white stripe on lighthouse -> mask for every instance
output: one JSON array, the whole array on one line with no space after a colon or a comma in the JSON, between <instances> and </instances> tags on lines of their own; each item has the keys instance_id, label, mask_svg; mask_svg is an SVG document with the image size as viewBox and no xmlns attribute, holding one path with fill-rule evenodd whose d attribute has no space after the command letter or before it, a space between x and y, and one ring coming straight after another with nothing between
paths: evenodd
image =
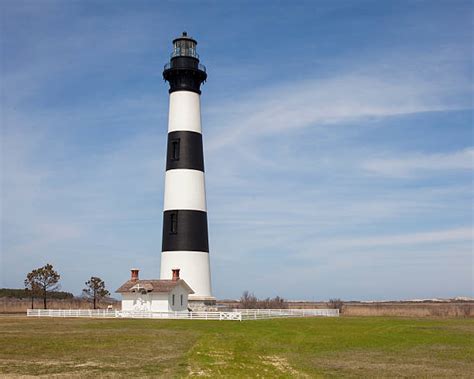
<instances>
[{"instance_id":1,"label":"white stripe on lighthouse","mask_svg":"<svg viewBox=\"0 0 474 379\"><path fill-rule=\"evenodd\" d=\"M182 209L206 211L205 182L203 171L186 169L174 169L166 171L165 178L164 205L164 211L171 210L178 210Z\"/></svg>"},{"instance_id":2,"label":"white stripe on lighthouse","mask_svg":"<svg viewBox=\"0 0 474 379\"><path fill-rule=\"evenodd\" d=\"M163 251L161 255L160 279L171 279L172 268L180 268L180 275L194 291L196 295L190 295L190 298L212 297L210 271L209 253L205 252L176 251L170 252Z\"/></svg>"},{"instance_id":3,"label":"white stripe on lighthouse","mask_svg":"<svg viewBox=\"0 0 474 379\"><path fill-rule=\"evenodd\" d=\"M178 131L179 130L196 132L201 133L201 124L200 101L200 95L194 92L188 91L178 91L170 93L169 114L168 132Z\"/></svg>"}]
</instances>

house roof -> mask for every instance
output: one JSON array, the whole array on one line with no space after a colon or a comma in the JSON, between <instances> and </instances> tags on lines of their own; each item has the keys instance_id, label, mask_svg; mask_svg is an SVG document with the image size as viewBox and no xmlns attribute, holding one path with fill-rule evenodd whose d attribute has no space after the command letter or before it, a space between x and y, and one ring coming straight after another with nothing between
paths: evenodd
<instances>
[{"instance_id":1,"label":"house roof","mask_svg":"<svg viewBox=\"0 0 474 379\"><path fill-rule=\"evenodd\" d=\"M124 293L133 292L142 289L146 290L148 292L156 292L167 293L174 289L177 285L183 285L187 289L189 294L194 294L194 292L188 284L184 280L180 279L178 280L134 280L136 281L129 280L120 286L115 292L118 293Z\"/></svg>"}]
</instances>

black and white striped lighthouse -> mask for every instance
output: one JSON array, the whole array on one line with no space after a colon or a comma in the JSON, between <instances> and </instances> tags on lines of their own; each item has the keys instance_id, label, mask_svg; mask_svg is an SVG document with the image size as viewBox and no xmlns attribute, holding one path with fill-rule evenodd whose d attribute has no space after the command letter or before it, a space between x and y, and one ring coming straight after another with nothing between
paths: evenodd
<instances>
[{"instance_id":1,"label":"black and white striped lighthouse","mask_svg":"<svg viewBox=\"0 0 474 379\"><path fill-rule=\"evenodd\" d=\"M170 62L164 66L163 76L170 86L167 156L166 165L161 266L160 279L171 279L172 269L180 269L181 276L196 293L188 298L191 302L208 304L213 301L211 286L206 202L200 104L201 84L207 79L206 68L199 63L199 57L196 51L197 42L184 31L181 37L174 39Z\"/></svg>"}]
</instances>

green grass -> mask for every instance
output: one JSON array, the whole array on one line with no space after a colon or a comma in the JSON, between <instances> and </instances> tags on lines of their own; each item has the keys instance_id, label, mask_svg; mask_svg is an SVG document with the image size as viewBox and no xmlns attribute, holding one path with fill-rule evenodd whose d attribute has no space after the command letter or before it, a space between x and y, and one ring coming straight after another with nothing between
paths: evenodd
<instances>
[{"instance_id":1,"label":"green grass","mask_svg":"<svg viewBox=\"0 0 474 379\"><path fill-rule=\"evenodd\" d=\"M328 318L282 319L240 322L216 321L61 319L14 317L2 317L0 321L0 377L28 375L57 375L71 377L154 377L215 376L238 377L418 377L471 377L474 370L474 319L418 319L354 317Z\"/></svg>"}]
</instances>

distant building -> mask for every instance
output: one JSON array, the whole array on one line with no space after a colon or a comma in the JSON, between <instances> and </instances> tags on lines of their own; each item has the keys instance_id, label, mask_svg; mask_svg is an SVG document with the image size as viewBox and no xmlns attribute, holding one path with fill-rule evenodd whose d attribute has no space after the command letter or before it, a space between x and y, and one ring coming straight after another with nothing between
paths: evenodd
<instances>
[{"instance_id":1,"label":"distant building","mask_svg":"<svg viewBox=\"0 0 474 379\"><path fill-rule=\"evenodd\" d=\"M180 279L179 274L179 269L172 269L172 279L166 280L139 280L139 269L131 269L131 278L114 292L122 294L122 311L129 311L165 312L180 311L188 311L188 296L195 293L184 280Z\"/></svg>"}]
</instances>

